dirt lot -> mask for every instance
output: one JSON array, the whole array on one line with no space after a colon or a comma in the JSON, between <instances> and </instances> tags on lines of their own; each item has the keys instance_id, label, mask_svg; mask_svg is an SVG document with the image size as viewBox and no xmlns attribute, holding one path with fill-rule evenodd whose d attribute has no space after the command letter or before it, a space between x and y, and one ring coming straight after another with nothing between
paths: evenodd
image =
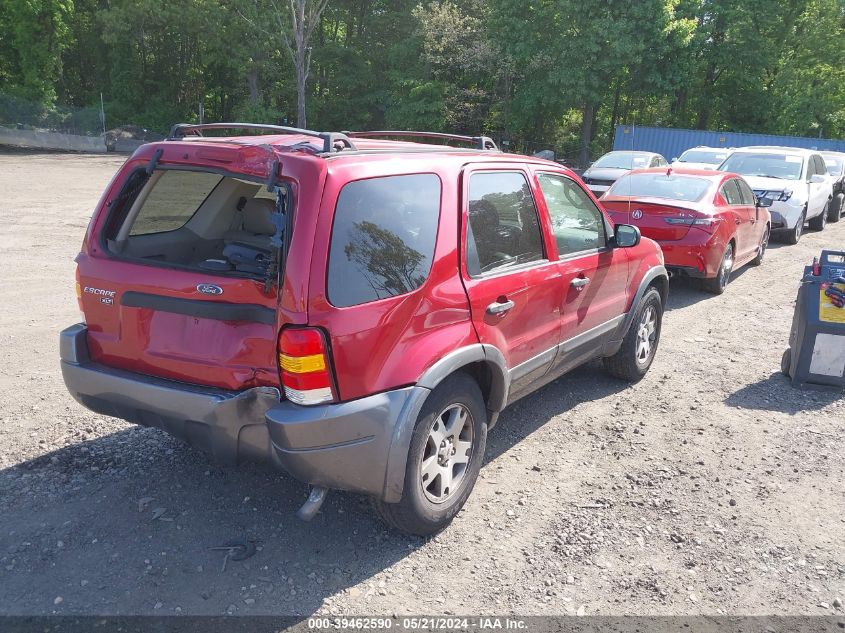
<instances>
[{"instance_id":1,"label":"dirt lot","mask_svg":"<svg viewBox=\"0 0 845 633\"><path fill-rule=\"evenodd\" d=\"M841 614L845 588L845 401L838 392L794 390L778 371L802 266L825 246L845 246L845 222L805 235L797 247L772 247L762 268L741 271L721 298L702 294L689 284L673 281L660 349L650 374L633 388L604 376L595 364L582 368L507 409L489 440L487 463L468 505L451 526L431 541L390 534L372 515L364 498L333 492L312 524L301 523L293 516L307 488L288 477L255 468L225 471L157 430L144 429L86 411L66 394L58 366L57 331L79 319L74 293L73 261L93 207L121 159L99 156L1 154L0 163L0 245L4 254L0 335L5 359L0 372L0 609L2 614L449 614L494 613L537 614ZM254 541L258 552L247 560L223 564L224 554L210 549L232 539Z\"/></svg>"}]
</instances>

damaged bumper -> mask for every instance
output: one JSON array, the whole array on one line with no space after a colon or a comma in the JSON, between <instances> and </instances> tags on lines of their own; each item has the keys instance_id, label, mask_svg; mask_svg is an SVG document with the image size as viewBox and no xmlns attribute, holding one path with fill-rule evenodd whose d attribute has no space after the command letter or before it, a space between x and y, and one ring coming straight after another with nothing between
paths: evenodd
<instances>
[{"instance_id":1,"label":"damaged bumper","mask_svg":"<svg viewBox=\"0 0 845 633\"><path fill-rule=\"evenodd\" d=\"M92 362L88 353L87 328L82 323L63 330L60 335L61 368L67 388L77 401L90 410L146 426L157 427L206 452L220 465L236 465L246 461L266 463L286 471L303 482L322 487L362 492L396 502L403 483L406 447L405 420L414 419L428 390L420 387L397 389L345 403L305 407L281 400L279 389L271 387L259 387L237 392L183 383L125 371Z\"/></svg>"}]
</instances>

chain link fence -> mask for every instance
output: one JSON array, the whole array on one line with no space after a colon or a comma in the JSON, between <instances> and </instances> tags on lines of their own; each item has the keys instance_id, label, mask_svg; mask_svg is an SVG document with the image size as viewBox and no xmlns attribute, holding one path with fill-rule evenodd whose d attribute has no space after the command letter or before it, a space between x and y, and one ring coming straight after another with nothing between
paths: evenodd
<instances>
[{"instance_id":1,"label":"chain link fence","mask_svg":"<svg viewBox=\"0 0 845 633\"><path fill-rule=\"evenodd\" d=\"M48 106L5 93L0 92L0 146L95 152L131 152L143 143L163 139L162 135L133 124L109 125L108 114L102 106L76 107L57 104Z\"/></svg>"}]
</instances>

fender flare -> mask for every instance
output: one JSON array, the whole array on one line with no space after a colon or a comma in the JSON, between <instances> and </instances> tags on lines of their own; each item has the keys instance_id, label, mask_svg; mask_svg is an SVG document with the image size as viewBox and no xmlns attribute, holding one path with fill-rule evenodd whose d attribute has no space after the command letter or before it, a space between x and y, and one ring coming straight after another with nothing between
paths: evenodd
<instances>
[{"instance_id":1,"label":"fender flare","mask_svg":"<svg viewBox=\"0 0 845 633\"><path fill-rule=\"evenodd\" d=\"M504 357L498 349L491 345L473 344L450 352L426 370L413 388L410 396L403 407L394 427L389 447L382 498L389 503L395 503L401 499L405 476L408 453L415 425L419 414L429 394L446 378L463 367L474 363L483 362L490 368L491 383L486 406L491 413L491 421L507 403L509 387L509 376Z\"/></svg>"},{"instance_id":2,"label":"fender flare","mask_svg":"<svg viewBox=\"0 0 845 633\"><path fill-rule=\"evenodd\" d=\"M659 278L663 278L666 282L667 292L662 294L662 299L665 307L665 301L668 294L668 274L664 265L658 265L651 268L645 273L635 294L630 307L623 321L620 325L615 338L621 343L628 331L633 320L636 307L653 281Z\"/></svg>"}]
</instances>

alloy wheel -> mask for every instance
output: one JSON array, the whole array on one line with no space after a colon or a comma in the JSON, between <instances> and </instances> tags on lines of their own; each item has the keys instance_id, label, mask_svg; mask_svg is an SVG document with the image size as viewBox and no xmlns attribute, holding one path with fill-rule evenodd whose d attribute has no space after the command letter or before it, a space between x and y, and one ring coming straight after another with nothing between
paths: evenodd
<instances>
[{"instance_id":1,"label":"alloy wheel","mask_svg":"<svg viewBox=\"0 0 845 633\"><path fill-rule=\"evenodd\" d=\"M440 504L452 498L463 485L473 446L473 425L472 414L464 404L456 403L450 405L438 415L430 429L420 467L420 482L426 498L433 503Z\"/></svg>"},{"instance_id":2,"label":"alloy wheel","mask_svg":"<svg viewBox=\"0 0 845 633\"><path fill-rule=\"evenodd\" d=\"M766 228L758 251L758 259L762 260L766 252L770 236L770 232L768 228Z\"/></svg>"},{"instance_id":3,"label":"alloy wheel","mask_svg":"<svg viewBox=\"0 0 845 633\"><path fill-rule=\"evenodd\" d=\"M657 332L656 321L656 312L654 307L649 305L644 312L637 327L637 337L635 351L636 362L640 365L645 365L649 360L655 345Z\"/></svg>"},{"instance_id":4,"label":"alloy wheel","mask_svg":"<svg viewBox=\"0 0 845 633\"><path fill-rule=\"evenodd\" d=\"M718 275L718 282L720 287L725 288L729 280L732 269L734 259L733 258L733 247L729 244L726 250Z\"/></svg>"}]
</instances>

